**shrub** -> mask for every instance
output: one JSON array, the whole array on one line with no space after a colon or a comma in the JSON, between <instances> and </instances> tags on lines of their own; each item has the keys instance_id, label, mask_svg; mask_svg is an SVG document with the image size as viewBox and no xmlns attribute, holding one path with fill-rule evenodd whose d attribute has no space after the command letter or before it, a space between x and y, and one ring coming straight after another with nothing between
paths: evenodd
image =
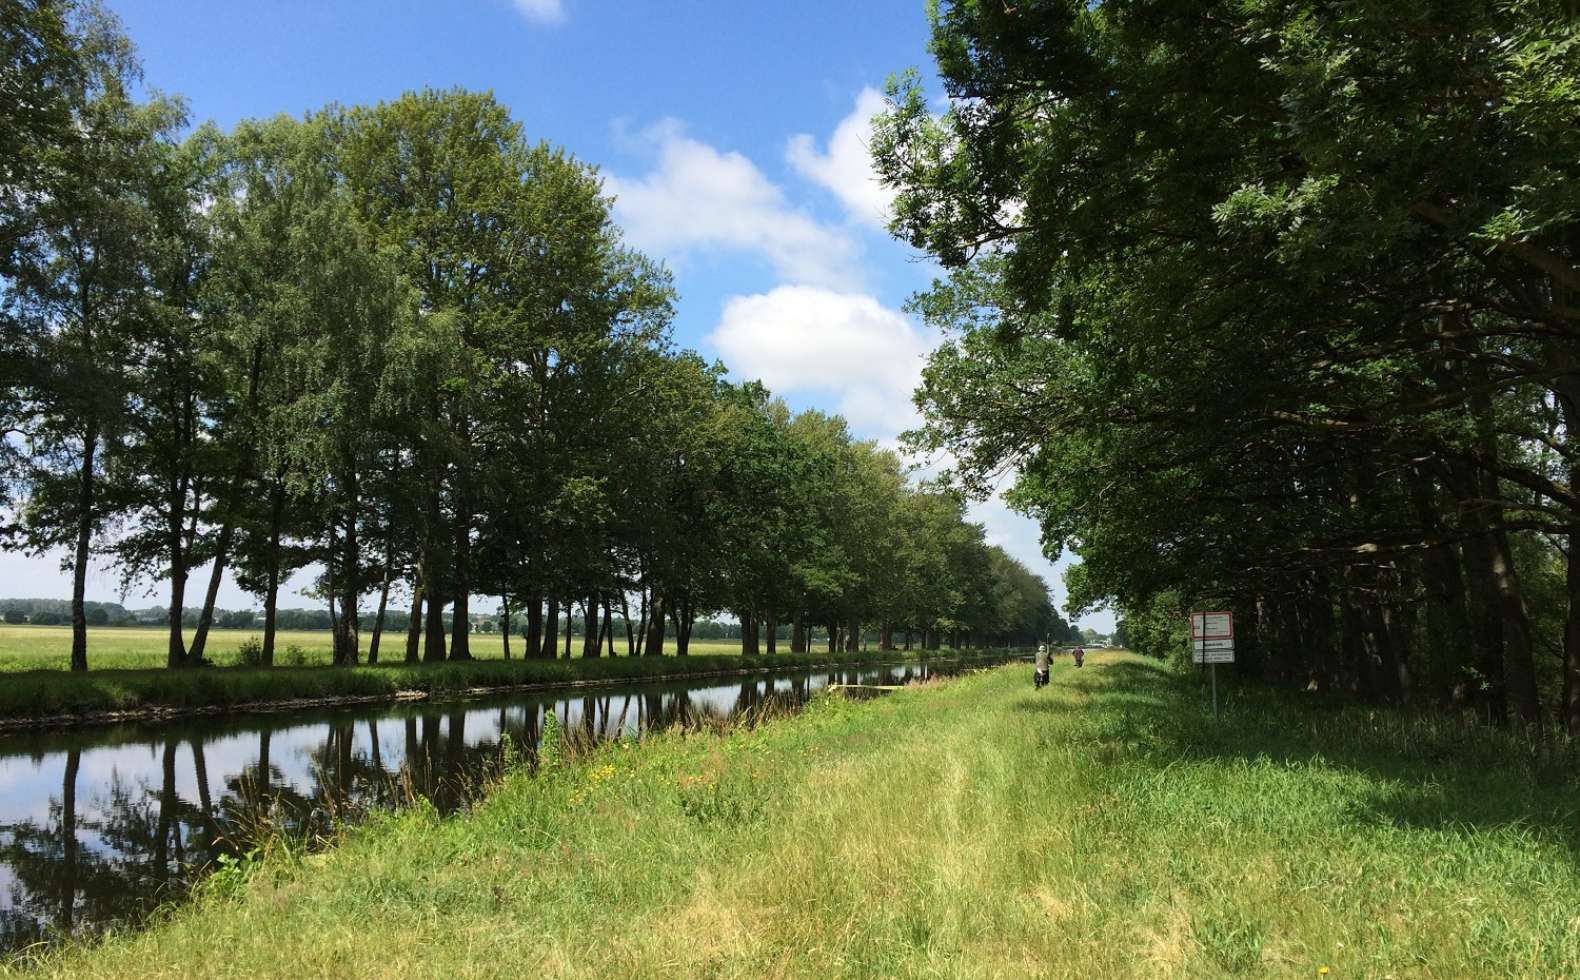
<instances>
[{"instance_id":1,"label":"shrub","mask_svg":"<svg viewBox=\"0 0 1580 980\"><path fill-rule=\"evenodd\" d=\"M26 623L26 616L19 610L12 609L4 612L4 623L11 625L17 625Z\"/></svg>"},{"instance_id":2,"label":"shrub","mask_svg":"<svg viewBox=\"0 0 1580 980\"><path fill-rule=\"evenodd\" d=\"M263 666L263 647L260 637L249 637L240 644L237 649L238 664L247 667Z\"/></svg>"},{"instance_id":3,"label":"shrub","mask_svg":"<svg viewBox=\"0 0 1580 980\"><path fill-rule=\"evenodd\" d=\"M287 666L305 666L309 664L310 660L308 652L298 644L292 643L287 646L279 659Z\"/></svg>"},{"instance_id":4,"label":"shrub","mask_svg":"<svg viewBox=\"0 0 1580 980\"><path fill-rule=\"evenodd\" d=\"M63 617L58 613L50 611L35 612L30 618L31 623L35 625L48 626L60 625L63 621Z\"/></svg>"}]
</instances>

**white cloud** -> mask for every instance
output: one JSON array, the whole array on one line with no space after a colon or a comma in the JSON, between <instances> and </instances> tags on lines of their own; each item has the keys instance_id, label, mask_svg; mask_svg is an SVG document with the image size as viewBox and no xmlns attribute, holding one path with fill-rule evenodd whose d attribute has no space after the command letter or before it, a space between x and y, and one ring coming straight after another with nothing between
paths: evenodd
<instances>
[{"instance_id":1,"label":"white cloud","mask_svg":"<svg viewBox=\"0 0 1580 980\"><path fill-rule=\"evenodd\" d=\"M563 0L512 0L513 5L519 13L529 20L537 23L548 24L555 24L563 22L565 18L565 12Z\"/></svg>"},{"instance_id":2,"label":"white cloud","mask_svg":"<svg viewBox=\"0 0 1580 980\"><path fill-rule=\"evenodd\" d=\"M803 133L792 137L787 145L786 158L791 167L803 177L828 189L841 201L854 219L879 229L884 229L891 212L895 192L881 184L873 168L869 149L872 136L872 118L884 108L884 96L869 86L857 95L854 108L836 127L825 153L819 150L812 135Z\"/></svg>"},{"instance_id":3,"label":"white cloud","mask_svg":"<svg viewBox=\"0 0 1580 980\"><path fill-rule=\"evenodd\" d=\"M762 294L732 297L725 304L720 321L708 339L738 376L761 379L774 392L825 392L835 395L838 409L860 434L887 440L916 424L918 416L910 398L932 345L912 320L867 296L806 286L782 286Z\"/></svg>"},{"instance_id":4,"label":"white cloud","mask_svg":"<svg viewBox=\"0 0 1580 980\"><path fill-rule=\"evenodd\" d=\"M685 135L680 123L670 120L646 132L644 141L657 147L657 167L644 177L633 179L608 176L605 189L616 197L615 215L632 245L674 260L700 250L735 250L758 253L770 263L779 277L787 281L841 289L856 288L862 280L856 266L860 248L848 234L819 222L787 203L782 191L742 154L722 151Z\"/></svg>"}]
</instances>

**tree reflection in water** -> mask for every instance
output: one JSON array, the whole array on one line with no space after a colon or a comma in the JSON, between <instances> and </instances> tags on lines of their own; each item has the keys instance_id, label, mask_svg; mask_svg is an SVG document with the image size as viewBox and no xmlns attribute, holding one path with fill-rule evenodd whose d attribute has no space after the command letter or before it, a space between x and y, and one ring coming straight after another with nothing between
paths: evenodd
<instances>
[{"instance_id":1,"label":"tree reflection in water","mask_svg":"<svg viewBox=\"0 0 1580 980\"><path fill-rule=\"evenodd\" d=\"M931 667L743 676L739 681L639 687L554 698L512 696L441 704L367 706L296 714L179 720L161 724L0 737L0 785L13 787L0 802L0 950L17 948L61 935L136 922L152 908L179 895L222 854L240 855L271 834L311 843L330 839L340 826L366 812L426 799L442 814L462 809L500 772L507 756L534 767L545 717L553 711L568 739L588 744L680 726L710 728L794 710L828 682L893 684L926 677Z\"/></svg>"}]
</instances>

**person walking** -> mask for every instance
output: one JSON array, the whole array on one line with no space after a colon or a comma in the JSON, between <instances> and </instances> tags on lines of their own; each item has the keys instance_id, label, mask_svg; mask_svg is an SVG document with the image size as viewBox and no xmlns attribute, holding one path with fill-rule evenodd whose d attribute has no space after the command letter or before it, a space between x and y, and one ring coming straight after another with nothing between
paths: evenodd
<instances>
[{"instance_id":1,"label":"person walking","mask_svg":"<svg viewBox=\"0 0 1580 980\"><path fill-rule=\"evenodd\" d=\"M1084 650L1078 645L1073 651L1074 665L1078 668L1083 666L1084 662Z\"/></svg>"},{"instance_id":2,"label":"person walking","mask_svg":"<svg viewBox=\"0 0 1580 980\"><path fill-rule=\"evenodd\" d=\"M1047 644L1040 644L1035 658L1034 689L1039 689L1048 683L1049 677L1050 654Z\"/></svg>"}]
</instances>

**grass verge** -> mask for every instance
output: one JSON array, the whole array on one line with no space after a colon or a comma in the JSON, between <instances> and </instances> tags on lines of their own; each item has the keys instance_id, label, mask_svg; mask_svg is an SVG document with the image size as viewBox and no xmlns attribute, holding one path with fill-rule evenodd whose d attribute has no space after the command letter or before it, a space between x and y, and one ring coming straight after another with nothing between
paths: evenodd
<instances>
[{"instance_id":1,"label":"grass verge","mask_svg":"<svg viewBox=\"0 0 1580 980\"><path fill-rule=\"evenodd\" d=\"M473 812L445 821L422 809L374 819L321 856L273 855L242 871L221 873L150 930L44 956L35 975L87 977L290 976L1219 976L1556 976L1580 974L1580 791L1568 756L1451 725L1327 706L1265 689L1231 691L1223 722L1212 724L1196 683L1124 654L1105 654L1034 695L1025 668L1011 667L860 703L824 697L803 715L723 738L677 734L603 749L578 764L549 761L540 779L511 774Z\"/></svg>"},{"instance_id":2,"label":"grass verge","mask_svg":"<svg viewBox=\"0 0 1580 980\"><path fill-rule=\"evenodd\" d=\"M909 655L899 651L857 653L756 656L693 654L688 656L575 658L547 660L484 660L411 665L400 663L350 667L309 667L94 670L81 674L44 670L5 673L0 687L0 729L49 722L69 723L205 710L235 710L286 703L392 698L405 693L446 694L478 689L691 676L747 670L789 669L901 659ZM953 660L959 652L939 650L934 657Z\"/></svg>"}]
</instances>

